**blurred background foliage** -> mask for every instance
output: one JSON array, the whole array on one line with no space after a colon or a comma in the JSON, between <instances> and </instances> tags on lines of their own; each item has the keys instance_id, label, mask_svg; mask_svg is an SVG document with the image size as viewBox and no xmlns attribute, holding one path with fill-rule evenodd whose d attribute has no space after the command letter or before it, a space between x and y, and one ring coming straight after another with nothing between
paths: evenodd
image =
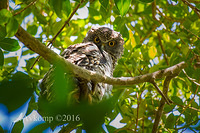
<instances>
[{"instance_id":1,"label":"blurred background foliage","mask_svg":"<svg viewBox=\"0 0 200 133\"><path fill-rule=\"evenodd\" d=\"M172 66L184 60L189 65L185 69L188 76L194 79L199 83L200 81L200 71L199 67L200 55L200 0L109 0L85 0L80 7L69 23L58 36L53 44L52 49L58 53L62 52L66 48L70 45L81 42L86 35L87 31L93 26L107 26L121 33L125 41L123 57L119 60L114 73L114 77L132 77L149 73ZM50 64L43 59L36 63L32 69L31 68L38 55L27 48L17 40L14 36L18 29L18 25L22 25L29 33L46 45L60 29L76 6L82 1L80 0L9 0L10 11L4 9L0 11L0 102L7 107L8 114L21 106L28 100L28 108L26 113L21 119L29 115L33 110L37 110L37 96L39 92L37 85L39 81L50 68ZM116 103L111 108L112 111L103 113L103 115L97 115L101 111L96 110L98 113L91 115L102 121L95 126L100 127L103 123L104 127L101 131L126 133L135 131L138 132L151 132L161 96L150 83L144 83L142 84L127 86L115 86L113 92L114 97L118 90L123 90L123 94L115 99ZM200 97L199 86L187 78L188 77L182 72L170 82L168 96L174 103L171 105L165 105L163 114L158 128L158 132L182 132L187 131L198 132L200 129L200 108ZM14 132L23 130L24 125L23 121L19 121L11 125L13 133ZM41 125L35 127L32 132L44 130L49 127ZM162 89L164 79L160 79L155 82ZM108 103L99 105L96 109L109 107ZM4 127L1 120L0 130L11 130ZM76 132L81 132L82 128L78 128ZM118 125L112 122L118 120Z\"/></svg>"}]
</instances>

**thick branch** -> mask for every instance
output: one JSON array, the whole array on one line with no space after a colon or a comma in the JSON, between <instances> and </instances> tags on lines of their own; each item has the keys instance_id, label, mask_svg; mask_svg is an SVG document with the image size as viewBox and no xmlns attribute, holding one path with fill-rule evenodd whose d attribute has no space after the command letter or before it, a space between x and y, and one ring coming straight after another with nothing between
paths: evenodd
<instances>
[{"instance_id":1,"label":"thick branch","mask_svg":"<svg viewBox=\"0 0 200 133\"><path fill-rule=\"evenodd\" d=\"M24 45L33 51L39 54L40 55L50 63L54 65L59 65L66 69L67 72L70 68L70 71L81 78L83 78L87 80L93 80L93 81L106 83L114 85L130 85L137 84L145 82L149 82L153 80L151 79L159 79L163 77L172 75L173 74L178 74L182 69L186 67L186 63L184 62L182 62L171 67L167 68L163 70L156 71L156 72L143 75L134 77L128 77L114 78L103 75L101 75L95 72L91 71L85 69L75 65L67 61L63 58L48 48L35 38L33 37L21 27L20 26L15 36L22 42L24 43Z\"/></svg>"}]
</instances>

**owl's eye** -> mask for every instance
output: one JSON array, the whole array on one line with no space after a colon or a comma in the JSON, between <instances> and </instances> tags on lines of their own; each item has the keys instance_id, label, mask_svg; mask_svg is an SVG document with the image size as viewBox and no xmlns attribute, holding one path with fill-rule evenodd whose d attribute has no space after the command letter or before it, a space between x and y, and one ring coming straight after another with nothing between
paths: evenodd
<instances>
[{"instance_id":1,"label":"owl's eye","mask_svg":"<svg viewBox=\"0 0 200 133\"><path fill-rule=\"evenodd\" d=\"M110 47L113 47L115 45L115 41L110 41L109 44Z\"/></svg>"},{"instance_id":2,"label":"owl's eye","mask_svg":"<svg viewBox=\"0 0 200 133\"><path fill-rule=\"evenodd\" d=\"M99 43L100 41L99 37L96 36L94 39L95 44L96 43Z\"/></svg>"}]
</instances>

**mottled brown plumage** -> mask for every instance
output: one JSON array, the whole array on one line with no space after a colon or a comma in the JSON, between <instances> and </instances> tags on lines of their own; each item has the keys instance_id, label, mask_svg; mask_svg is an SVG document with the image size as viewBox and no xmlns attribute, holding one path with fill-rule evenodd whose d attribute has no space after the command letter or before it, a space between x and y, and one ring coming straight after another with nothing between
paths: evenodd
<instances>
[{"instance_id":1,"label":"mottled brown plumage","mask_svg":"<svg viewBox=\"0 0 200 133\"><path fill-rule=\"evenodd\" d=\"M117 62L123 52L123 47L124 41L120 33L117 32L105 27L99 27L101 28L92 27L88 32L82 43L77 44L69 46L61 55L67 60L72 63L79 66L89 70L97 72L103 75L106 75L112 77L113 75L113 71ZM110 95L112 90L112 86L104 83L96 83L93 81L87 81L78 77L77 74L74 78L75 84L74 88L73 97L75 97L76 101L84 100L86 99L90 102L98 102L105 98L108 98ZM41 91L41 96L42 96L49 101L53 100L55 97L52 90L57 89L52 87L54 83L55 76L54 71L55 67L53 66L45 76L42 81L40 85ZM66 87L62 89L67 89Z\"/></svg>"}]
</instances>

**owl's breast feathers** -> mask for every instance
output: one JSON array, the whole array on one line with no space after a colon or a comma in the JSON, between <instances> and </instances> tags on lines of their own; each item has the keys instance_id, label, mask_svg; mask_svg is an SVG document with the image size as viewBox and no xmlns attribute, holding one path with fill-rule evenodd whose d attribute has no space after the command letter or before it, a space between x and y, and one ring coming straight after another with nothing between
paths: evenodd
<instances>
[{"instance_id":1,"label":"owl's breast feathers","mask_svg":"<svg viewBox=\"0 0 200 133\"><path fill-rule=\"evenodd\" d=\"M112 57L104 51L102 53L99 49L94 43L90 42L86 43L81 43L69 46L61 55L62 56L67 60L72 63L79 66L89 70L94 71L101 74L109 76L112 76L113 70L114 69ZM112 86L104 83L93 83L93 81L87 81L83 79L78 78L78 74L76 80L78 80L77 85L79 89L80 97L83 95L83 97L88 97L89 94L92 99L92 102L99 101L103 100L101 99L105 97L107 97L111 94ZM40 86L41 88L41 95L45 95L49 96L49 94L44 94L50 92L55 88L51 88L52 83L53 85L54 79L53 80L54 76L53 77L54 70L52 67L50 70L45 76L42 81ZM91 93L95 87L95 90L92 95ZM52 99L52 98L53 97L49 98Z\"/></svg>"}]
</instances>

